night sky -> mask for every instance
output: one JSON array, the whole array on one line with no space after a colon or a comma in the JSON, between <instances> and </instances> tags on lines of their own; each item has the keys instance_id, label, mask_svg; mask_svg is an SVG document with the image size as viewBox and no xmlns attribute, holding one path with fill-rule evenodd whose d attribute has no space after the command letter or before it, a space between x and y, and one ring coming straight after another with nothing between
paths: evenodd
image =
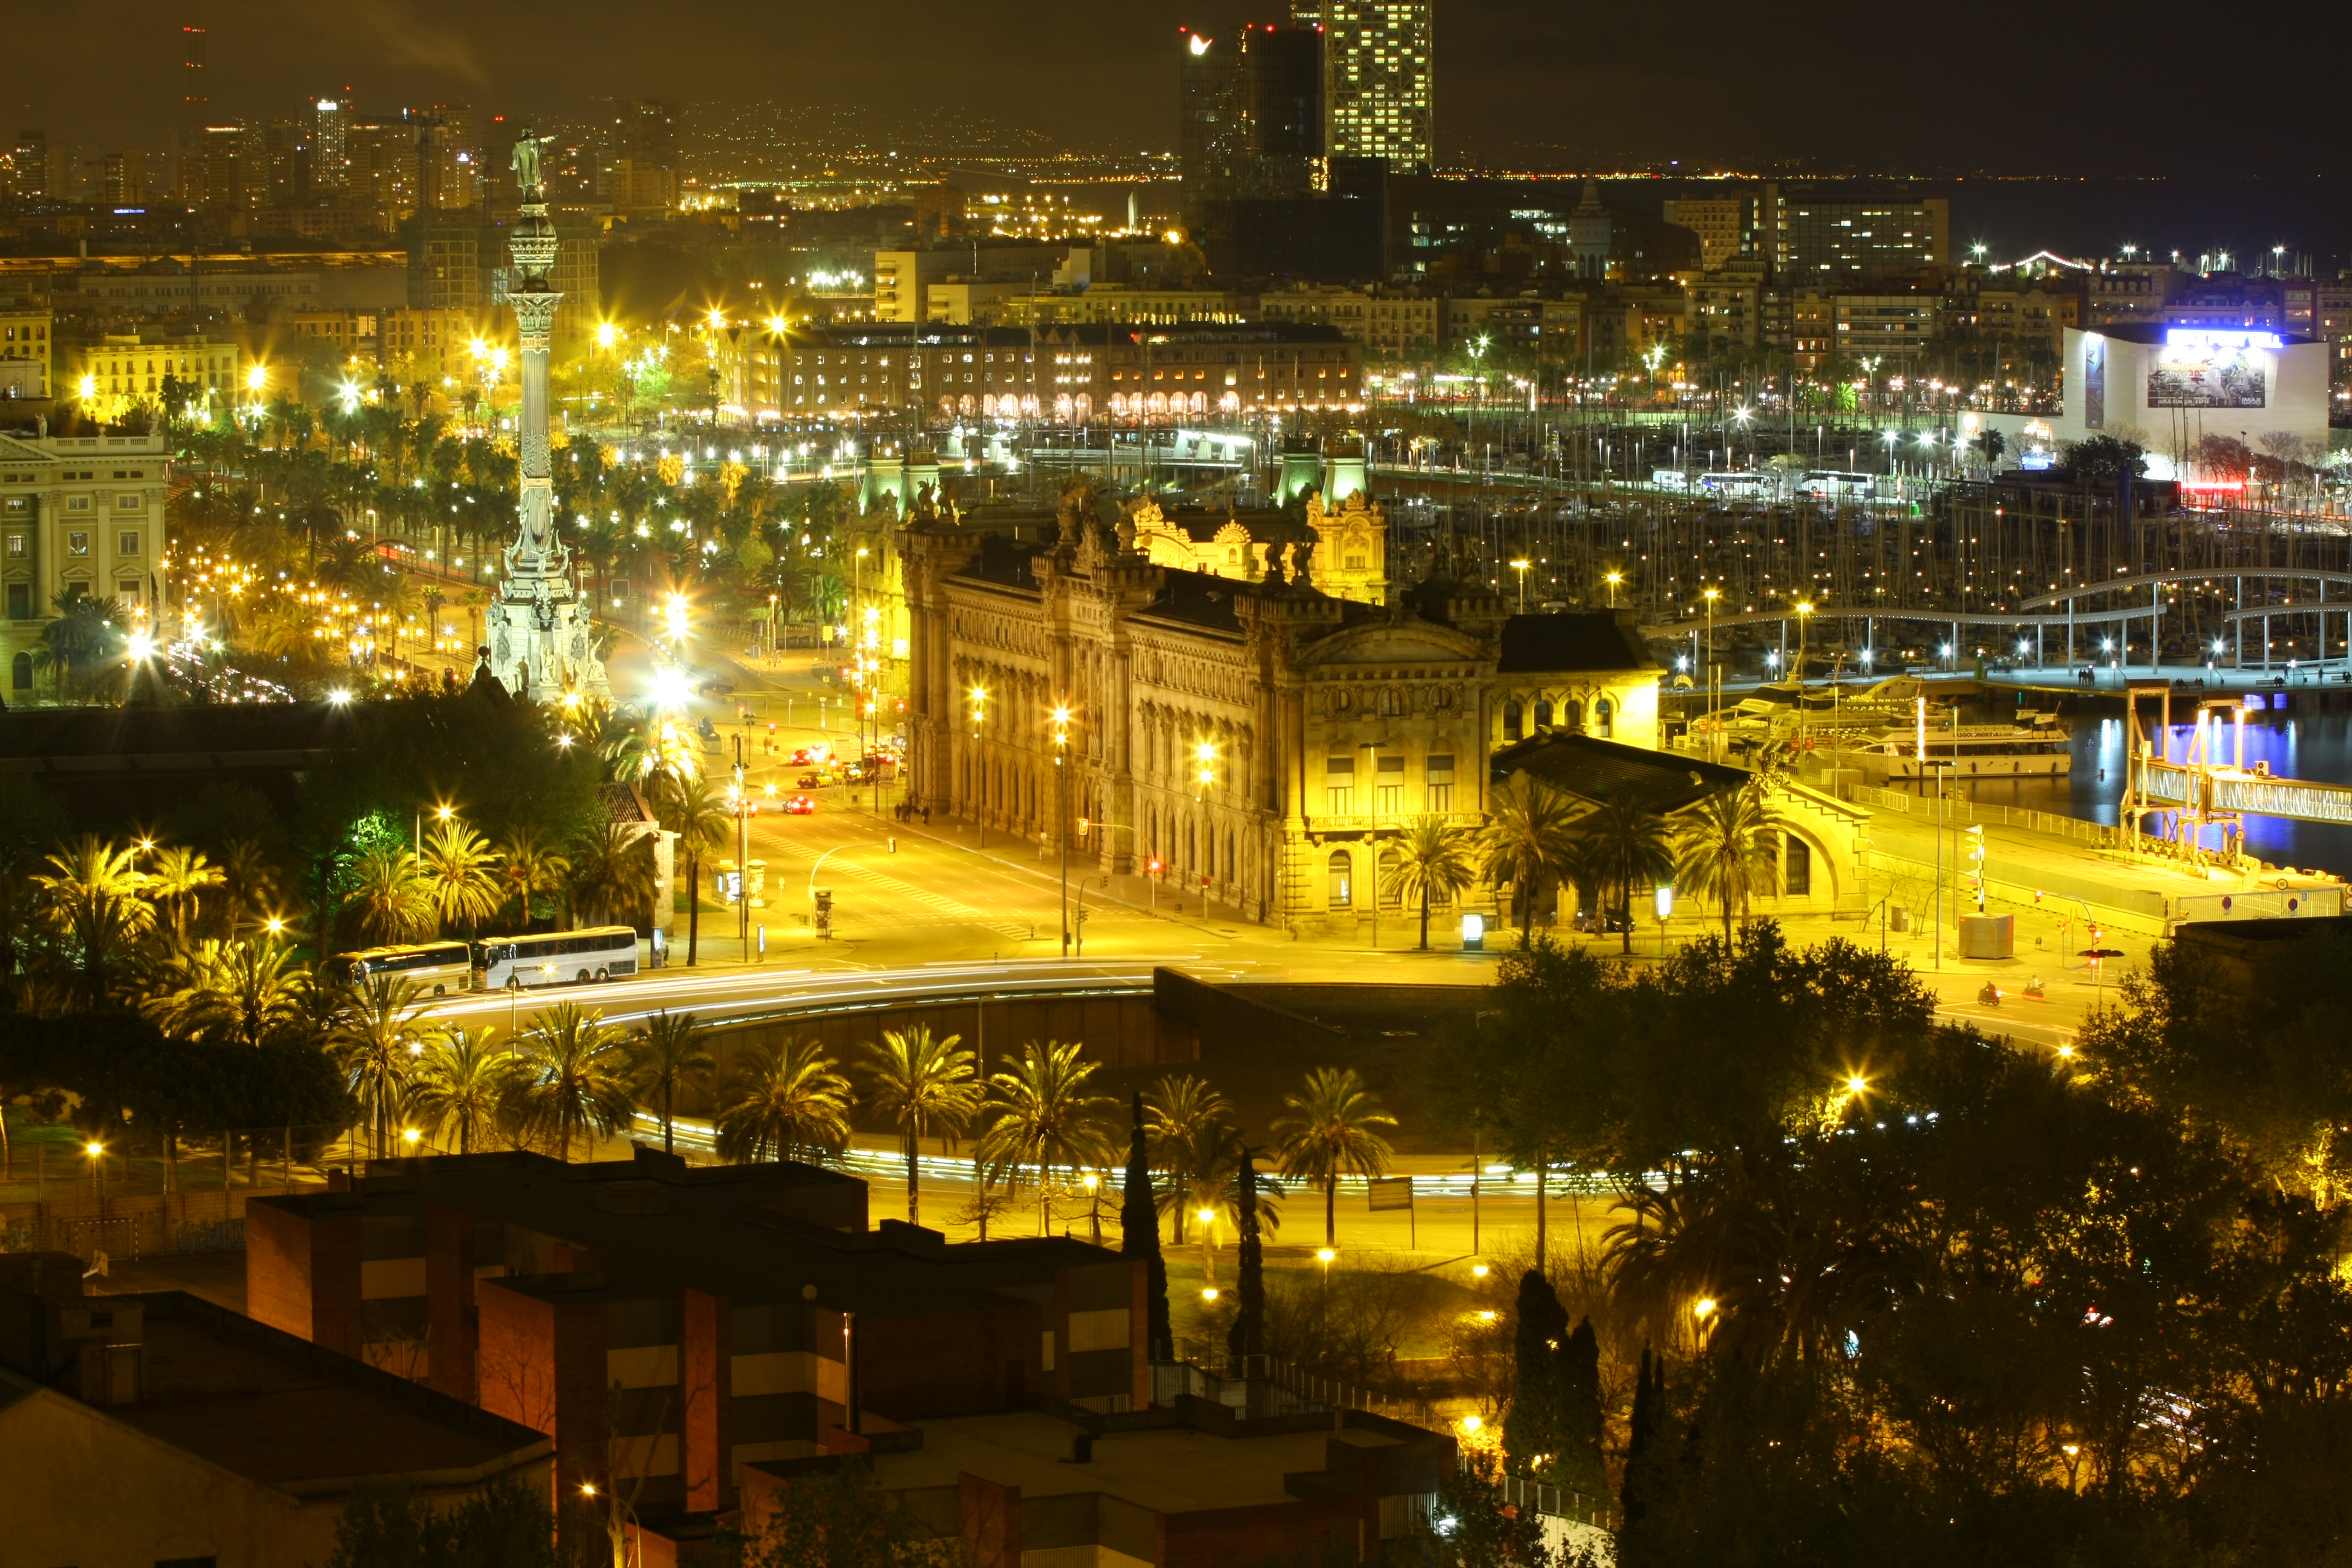
<instances>
[{"instance_id":1,"label":"night sky","mask_svg":"<svg viewBox=\"0 0 2352 1568\"><path fill-rule=\"evenodd\" d=\"M1966 7L1843 4L1780 7L1695 0L1669 6L1531 0L1448 0L1439 6L1439 134L1444 161L1575 167L1656 160L1755 168L1780 159L1832 167L1948 173L1977 169L2285 176L2352 172L2324 62L2352 42L2352 7L2298 0L2242 11L2075 3ZM533 112L609 93L695 100L807 98L880 110L908 102L983 114L1093 150L1172 146L1177 25L1215 27L1244 13L1227 6L1126 0L1088 6L997 0L923 0L776 7L680 0L659 5L585 0L566 5L370 0L188 5L68 3L16 7L8 25L7 116L68 143L160 146L178 99L179 25L208 26L214 117L286 114L300 95L353 86L363 110L454 100L504 112Z\"/></svg>"}]
</instances>

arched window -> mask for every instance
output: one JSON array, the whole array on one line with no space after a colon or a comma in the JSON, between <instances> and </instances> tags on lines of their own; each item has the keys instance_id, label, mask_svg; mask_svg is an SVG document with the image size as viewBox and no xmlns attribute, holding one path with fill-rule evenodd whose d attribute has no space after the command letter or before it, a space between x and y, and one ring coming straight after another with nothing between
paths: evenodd
<instances>
[{"instance_id":1,"label":"arched window","mask_svg":"<svg viewBox=\"0 0 2352 1568\"><path fill-rule=\"evenodd\" d=\"M1608 699L1601 699L1595 701L1593 710L1595 731L1601 738L1613 738L1613 706Z\"/></svg>"},{"instance_id":2,"label":"arched window","mask_svg":"<svg viewBox=\"0 0 2352 1568\"><path fill-rule=\"evenodd\" d=\"M30 691L33 686L33 665L29 653L18 652L11 661L11 689L21 693Z\"/></svg>"},{"instance_id":3,"label":"arched window","mask_svg":"<svg viewBox=\"0 0 2352 1568\"><path fill-rule=\"evenodd\" d=\"M1535 703L1534 713L1534 722L1536 730L1539 732L1551 727L1553 717L1553 707L1549 699L1540 699Z\"/></svg>"},{"instance_id":4,"label":"arched window","mask_svg":"<svg viewBox=\"0 0 2352 1568\"><path fill-rule=\"evenodd\" d=\"M1352 859L1346 849L1334 849L1328 859L1328 908L1338 910L1351 909L1351 885Z\"/></svg>"},{"instance_id":5,"label":"arched window","mask_svg":"<svg viewBox=\"0 0 2352 1568\"><path fill-rule=\"evenodd\" d=\"M1809 845L1793 834L1784 835L1785 850L1783 889L1785 895L1791 897L1809 896L1811 891L1811 852Z\"/></svg>"},{"instance_id":6,"label":"arched window","mask_svg":"<svg viewBox=\"0 0 2352 1568\"><path fill-rule=\"evenodd\" d=\"M1517 698L1507 701L1504 710L1504 737L1507 742L1516 742L1523 738L1523 710Z\"/></svg>"},{"instance_id":7,"label":"arched window","mask_svg":"<svg viewBox=\"0 0 2352 1568\"><path fill-rule=\"evenodd\" d=\"M1583 727L1582 709L1580 703L1574 700L1564 700L1559 707L1558 721L1560 728L1580 732Z\"/></svg>"},{"instance_id":8,"label":"arched window","mask_svg":"<svg viewBox=\"0 0 2352 1568\"><path fill-rule=\"evenodd\" d=\"M1382 909L1399 909L1402 903L1402 888L1397 874L1403 862L1402 855L1396 846L1389 845L1381 849L1378 863L1378 897Z\"/></svg>"}]
</instances>

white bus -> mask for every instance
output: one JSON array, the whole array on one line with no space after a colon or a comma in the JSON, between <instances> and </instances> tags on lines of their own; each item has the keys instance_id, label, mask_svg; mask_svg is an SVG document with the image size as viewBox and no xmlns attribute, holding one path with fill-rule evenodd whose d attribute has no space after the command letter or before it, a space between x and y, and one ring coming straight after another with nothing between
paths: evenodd
<instances>
[{"instance_id":1,"label":"white bus","mask_svg":"<svg viewBox=\"0 0 2352 1568\"><path fill-rule=\"evenodd\" d=\"M637 938L633 927L607 926L577 931L484 938L476 942L476 966L483 989L523 988L597 982L637 973Z\"/></svg>"},{"instance_id":2,"label":"white bus","mask_svg":"<svg viewBox=\"0 0 2352 1568\"><path fill-rule=\"evenodd\" d=\"M473 965L469 946L460 940L425 943L378 947L339 954L326 965L330 976L336 984L356 987L373 976L389 975L412 980L433 996L468 988Z\"/></svg>"},{"instance_id":3,"label":"white bus","mask_svg":"<svg viewBox=\"0 0 2352 1568\"><path fill-rule=\"evenodd\" d=\"M1724 471L1701 474L1696 480L1697 488L1708 493L1727 496L1766 496L1774 487L1771 476L1761 472L1750 471L1742 472Z\"/></svg>"},{"instance_id":4,"label":"white bus","mask_svg":"<svg viewBox=\"0 0 2352 1568\"><path fill-rule=\"evenodd\" d=\"M1801 498L1874 500L1876 490L1876 476L1860 472L1823 470L1811 470L1804 473L1798 481L1795 491Z\"/></svg>"}]
</instances>

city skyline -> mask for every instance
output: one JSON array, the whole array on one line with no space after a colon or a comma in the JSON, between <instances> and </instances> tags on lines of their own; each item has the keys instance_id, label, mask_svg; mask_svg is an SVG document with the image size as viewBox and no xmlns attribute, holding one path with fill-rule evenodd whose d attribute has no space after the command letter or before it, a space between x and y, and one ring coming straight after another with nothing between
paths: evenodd
<instances>
[{"instance_id":1,"label":"city skyline","mask_svg":"<svg viewBox=\"0 0 2352 1568\"><path fill-rule=\"evenodd\" d=\"M453 100L506 115L572 112L597 97L652 97L719 106L765 99L943 110L1027 129L1076 151L1173 151L1174 33L1286 19L1283 7L1150 0L1070 29L1041 30L1016 6L915 2L881 27L859 13L794 17L788 32L712 5L688 5L656 30L609 0L583 0L554 30L508 15L394 0L320 8L250 4L194 9L136 0L103 16L69 9L28 16L15 29L21 48L58 68L19 76L1 102L15 129L39 125L56 142L160 148L184 111L185 26L206 29L205 98L215 117L266 121L305 96L352 89L366 111ZM2061 6L2038 42L1989 55L1926 15L1777 27L1722 4L1703 4L1677 19L1681 36L1727 46L1663 55L1639 13L1578 13L1499 0L1436 8L1435 162L1442 168L1596 169L1654 165L1770 172L2207 174L2226 170L2277 177L2332 173L2340 163L2317 100L2265 102L2254 148L2230 118L2161 110L2162 92L2069 63L2096 58L2095 11ZM2276 14L2279 32L2321 48L2346 27L2336 13L2294 5ZM108 91L87 91L92 72L104 72Z\"/></svg>"}]
</instances>

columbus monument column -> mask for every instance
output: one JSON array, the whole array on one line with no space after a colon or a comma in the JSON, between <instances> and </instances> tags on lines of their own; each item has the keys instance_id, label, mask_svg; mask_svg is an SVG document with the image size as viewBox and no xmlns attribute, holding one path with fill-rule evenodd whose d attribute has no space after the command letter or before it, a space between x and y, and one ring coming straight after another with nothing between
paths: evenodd
<instances>
[{"instance_id":1,"label":"columbus monument column","mask_svg":"<svg viewBox=\"0 0 2352 1568\"><path fill-rule=\"evenodd\" d=\"M538 139L527 129L514 146L512 166L523 199L509 241L514 267L507 298L516 313L520 340L520 405L517 443L520 489L518 535L504 552L504 575L487 616L490 671L510 694L541 702L561 701L566 694L609 698L606 674L593 649L590 605L579 594L571 568L570 551L557 539L549 432L549 374L552 327L562 295L552 290L548 279L558 251L559 238L547 215Z\"/></svg>"}]
</instances>

